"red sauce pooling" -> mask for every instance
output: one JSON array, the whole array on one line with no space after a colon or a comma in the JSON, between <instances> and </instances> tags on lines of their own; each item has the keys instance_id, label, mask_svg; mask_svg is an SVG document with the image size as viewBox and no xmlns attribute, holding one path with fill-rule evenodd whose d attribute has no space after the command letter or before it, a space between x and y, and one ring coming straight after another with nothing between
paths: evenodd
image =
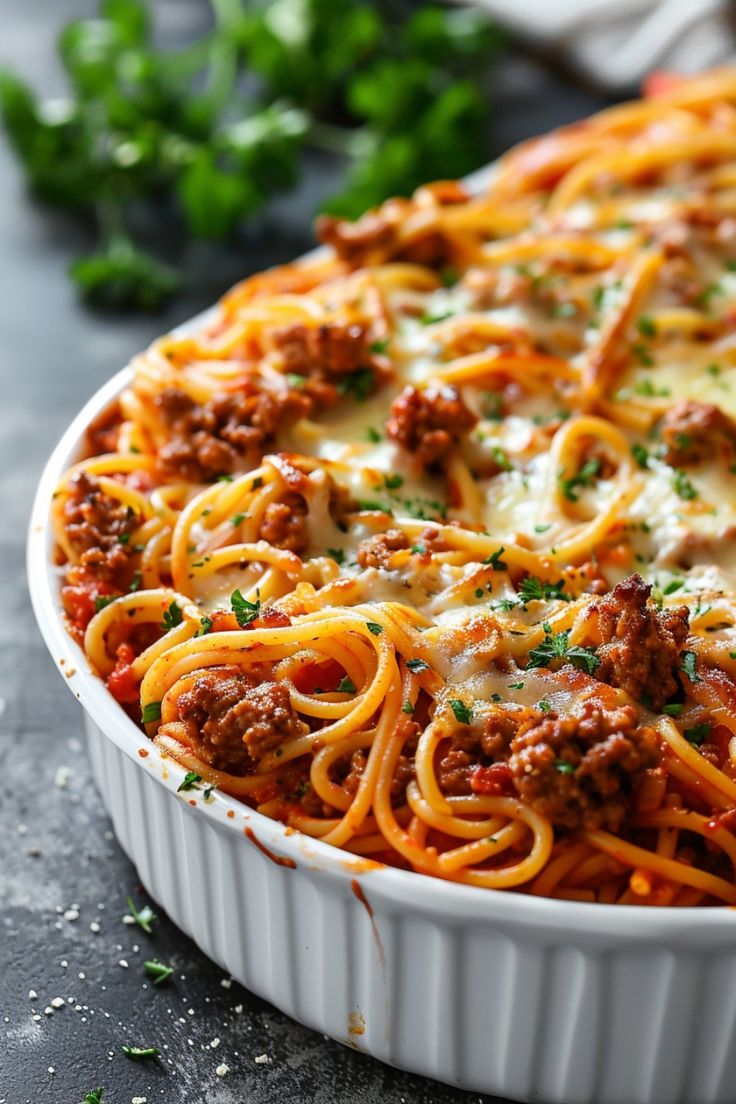
<instances>
[{"instance_id":1,"label":"red sauce pooling","mask_svg":"<svg viewBox=\"0 0 736 1104\"><path fill-rule=\"evenodd\" d=\"M351 879L351 890L360 903L365 907L369 917L373 920L373 910L364 893L360 884L357 879Z\"/></svg>"}]
</instances>

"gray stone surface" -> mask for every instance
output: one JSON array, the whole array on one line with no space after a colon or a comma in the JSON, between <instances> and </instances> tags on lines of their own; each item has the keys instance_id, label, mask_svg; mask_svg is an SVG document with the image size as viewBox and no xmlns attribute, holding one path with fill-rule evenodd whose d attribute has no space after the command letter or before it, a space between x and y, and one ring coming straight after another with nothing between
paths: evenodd
<instances>
[{"instance_id":1,"label":"gray stone surface","mask_svg":"<svg viewBox=\"0 0 736 1104\"><path fill-rule=\"evenodd\" d=\"M309 245L309 214L320 191L330 184L323 165L315 164L299 197L279 204L260 219L249 243L212 266L201 251L192 250L187 262L195 278L193 291L160 317L94 315L79 305L64 272L71 256L86 248L84 233L71 222L38 208L27 197L7 147L0 146L0 628L0 1104L78 1104L93 1087L105 1087L104 1104L126 1104L136 1097L173 1104L230 1104L247 1101L335 1104L362 1102L458 1104L479 1098L397 1072L300 1027L226 978L162 915L151 937L123 922L128 893L143 903L135 872L115 842L82 751L80 710L50 661L33 621L26 590L23 556L28 510L43 461L72 415L97 386L160 331L206 305L238 275L293 256ZM599 102L512 53L498 81L495 131L498 148L599 106ZM51 50L55 33L65 20L93 9L86 0L0 0L0 64L10 63L52 92L60 88ZM185 0L156 3L164 37L189 34L206 20L206 5ZM147 984L142 961L154 956L175 967L173 979L159 989ZM164 1052L160 1064L135 1064L121 1054L122 1043L159 1046ZM230 1066L227 1077L215 1076L220 1062Z\"/></svg>"}]
</instances>

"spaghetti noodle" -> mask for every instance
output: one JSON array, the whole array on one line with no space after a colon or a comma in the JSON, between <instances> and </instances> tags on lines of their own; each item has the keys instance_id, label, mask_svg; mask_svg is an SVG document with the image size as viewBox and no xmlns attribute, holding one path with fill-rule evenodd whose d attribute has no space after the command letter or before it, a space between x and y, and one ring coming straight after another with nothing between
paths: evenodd
<instances>
[{"instance_id":1,"label":"spaghetti noodle","mask_svg":"<svg viewBox=\"0 0 736 1104\"><path fill-rule=\"evenodd\" d=\"M324 219L318 229L327 246L317 257L250 278L226 295L197 335L162 338L135 361L133 383L89 430L88 456L66 473L52 506L67 623L115 697L164 752L188 770L184 784L207 799L214 786L314 837L364 857L454 881L575 900L660 905L736 904L736 178L736 71L726 70L671 85L666 92L523 145L502 159L486 192L475 197L453 182L423 187L410 200L393 199L353 224Z\"/></svg>"}]
</instances>

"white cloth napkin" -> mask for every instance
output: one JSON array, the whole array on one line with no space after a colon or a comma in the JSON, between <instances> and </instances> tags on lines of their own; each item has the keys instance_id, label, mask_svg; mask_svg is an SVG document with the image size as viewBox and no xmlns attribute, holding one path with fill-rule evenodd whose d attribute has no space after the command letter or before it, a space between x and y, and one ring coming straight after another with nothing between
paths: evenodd
<instances>
[{"instance_id":1,"label":"white cloth napkin","mask_svg":"<svg viewBox=\"0 0 736 1104\"><path fill-rule=\"evenodd\" d=\"M597 84L613 90L629 89L653 69L670 69L676 72L691 73L733 60L736 56L734 4L727 0L475 0L477 5L486 9L503 25L538 46L548 46Z\"/></svg>"}]
</instances>

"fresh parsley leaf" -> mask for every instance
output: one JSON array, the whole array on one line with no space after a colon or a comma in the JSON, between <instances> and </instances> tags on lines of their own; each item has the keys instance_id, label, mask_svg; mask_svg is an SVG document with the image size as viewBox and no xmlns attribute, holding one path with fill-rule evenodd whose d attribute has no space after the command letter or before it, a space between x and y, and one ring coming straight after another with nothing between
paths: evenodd
<instances>
[{"instance_id":1,"label":"fresh parsley leaf","mask_svg":"<svg viewBox=\"0 0 736 1104\"><path fill-rule=\"evenodd\" d=\"M356 687L348 676L344 676L336 688L336 692L341 693L355 693Z\"/></svg>"},{"instance_id":2,"label":"fresh parsley leaf","mask_svg":"<svg viewBox=\"0 0 736 1104\"><path fill-rule=\"evenodd\" d=\"M656 336L657 332L656 324L650 315L641 315L636 324L639 332L642 336L649 337L651 338Z\"/></svg>"},{"instance_id":3,"label":"fresh parsley leaf","mask_svg":"<svg viewBox=\"0 0 736 1104\"><path fill-rule=\"evenodd\" d=\"M672 480L672 487L680 498L688 501L698 497L698 492L684 471L678 468L674 474Z\"/></svg>"},{"instance_id":4,"label":"fresh parsley leaf","mask_svg":"<svg viewBox=\"0 0 736 1104\"><path fill-rule=\"evenodd\" d=\"M680 658L680 669L687 675L691 682L695 683L702 682L702 678L697 674L697 656L695 652L687 650L681 653Z\"/></svg>"},{"instance_id":5,"label":"fresh parsley leaf","mask_svg":"<svg viewBox=\"0 0 736 1104\"><path fill-rule=\"evenodd\" d=\"M375 376L372 368L365 367L343 376L338 385L338 392L345 397L350 397L359 402L365 402L373 390Z\"/></svg>"},{"instance_id":6,"label":"fresh parsley leaf","mask_svg":"<svg viewBox=\"0 0 736 1104\"><path fill-rule=\"evenodd\" d=\"M150 906L146 904L139 909L137 909L131 897L128 895L127 902L131 915L137 925L147 934L152 934L151 924L158 918Z\"/></svg>"},{"instance_id":7,"label":"fresh parsley leaf","mask_svg":"<svg viewBox=\"0 0 736 1104\"><path fill-rule=\"evenodd\" d=\"M152 977L154 981L154 985L160 985L170 978L173 973L173 968L165 965L155 959L153 960L148 960L144 962L144 968L147 974Z\"/></svg>"},{"instance_id":8,"label":"fresh parsley leaf","mask_svg":"<svg viewBox=\"0 0 736 1104\"><path fill-rule=\"evenodd\" d=\"M242 629L259 617L261 610L261 603L259 598L254 603L244 598L240 590L236 588L231 595L231 608L236 618L238 624Z\"/></svg>"},{"instance_id":9,"label":"fresh parsley leaf","mask_svg":"<svg viewBox=\"0 0 736 1104\"><path fill-rule=\"evenodd\" d=\"M683 733L684 737L692 744L697 747L701 747L703 743L707 741L711 733L712 725L707 722L703 722L692 727L686 728Z\"/></svg>"},{"instance_id":10,"label":"fresh parsley leaf","mask_svg":"<svg viewBox=\"0 0 736 1104\"><path fill-rule=\"evenodd\" d=\"M506 570L508 566L501 558L506 549L503 545L486 558L482 563L492 566L493 570L498 571Z\"/></svg>"},{"instance_id":11,"label":"fresh parsley leaf","mask_svg":"<svg viewBox=\"0 0 736 1104\"><path fill-rule=\"evenodd\" d=\"M579 645L569 645L570 629L553 634L549 625L545 622L543 626L545 636L541 643L529 651L528 668L547 667L557 659L562 659L591 675L601 663L594 649Z\"/></svg>"},{"instance_id":12,"label":"fresh parsley leaf","mask_svg":"<svg viewBox=\"0 0 736 1104\"><path fill-rule=\"evenodd\" d=\"M130 1059L138 1061L146 1060L158 1057L161 1053L159 1049L153 1046L145 1047L130 1046L124 1044L121 1048L123 1053Z\"/></svg>"},{"instance_id":13,"label":"fresh parsley leaf","mask_svg":"<svg viewBox=\"0 0 736 1104\"><path fill-rule=\"evenodd\" d=\"M371 634L376 635L380 635L383 631L383 627L379 624L371 621L367 621L366 625Z\"/></svg>"},{"instance_id":14,"label":"fresh parsley leaf","mask_svg":"<svg viewBox=\"0 0 736 1104\"><path fill-rule=\"evenodd\" d=\"M555 769L559 772L565 774L573 774L575 770L574 765L563 760L555 760Z\"/></svg>"},{"instance_id":15,"label":"fresh parsley leaf","mask_svg":"<svg viewBox=\"0 0 736 1104\"><path fill-rule=\"evenodd\" d=\"M467 725L471 723L472 715L472 707L470 707L460 699L450 699L450 705L455 718L459 723Z\"/></svg>"},{"instance_id":16,"label":"fresh parsley leaf","mask_svg":"<svg viewBox=\"0 0 736 1104\"><path fill-rule=\"evenodd\" d=\"M560 580L556 583L544 582L536 576L528 576L520 582L518 593L523 604L536 600L554 600L569 601L571 596L564 593L564 580Z\"/></svg>"},{"instance_id":17,"label":"fresh parsley leaf","mask_svg":"<svg viewBox=\"0 0 736 1104\"><path fill-rule=\"evenodd\" d=\"M428 663L424 660L420 658L411 658L406 660L406 665L408 669L415 673L416 673L430 669Z\"/></svg>"},{"instance_id":18,"label":"fresh parsley leaf","mask_svg":"<svg viewBox=\"0 0 736 1104\"><path fill-rule=\"evenodd\" d=\"M213 626L213 619L207 615L204 615L200 620L200 626L195 633L195 637L200 637L209 633Z\"/></svg>"},{"instance_id":19,"label":"fresh parsley leaf","mask_svg":"<svg viewBox=\"0 0 736 1104\"><path fill-rule=\"evenodd\" d=\"M662 713L672 716L678 716L684 711L684 704L680 703L670 703L662 707Z\"/></svg>"},{"instance_id":20,"label":"fresh parsley leaf","mask_svg":"<svg viewBox=\"0 0 736 1104\"><path fill-rule=\"evenodd\" d=\"M384 484L387 489L392 490L400 488L403 484L405 482L404 477L398 474L391 474L387 475L384 475Z\"/></svg>"},{"instance_id":21,"label":"fresh parsley leaf","mask_svg":"<svg viewBox=\"0 0 736 1104\"><path fill-rule=\"evenodd\" d=\"M365 437L368 442L374 444L379 443L382 439L380 432L374 427L368 426L365 431Z\"/></svg>"},{"instance_id":22,"label":"fresh parsley leaf","mask_svg":"<svg viewBox=\"0 0 736 1104\"><path fill-rule=\"evenodd\" d=\"M240 526L247 516L245 513L240 512L230 518L232 526L236 527Z\"/></svg>"},{"instance_id":23,"label":"fresh parsley leaf","mask_svg":"<svg viewBox=\"0 0 736 1104\"><path fill-rule=\"evenodd\" d=\"M141 721L144 724L149 724L161 720L161 701L153 701L148 703L143 707Z\"/></svg>"},{"instance_id":24,"label":"fresh parsley leaf","mask_svg":"<svg viewBox=\"0 0 736 1104\"><path fill-rule=\"evenodd\" d=\"M414 707L411 702L407 701L402 705L402 712L410 715L414 713Z\"/></svg>"},{"instance_id":25,"label":"fresh parsley leaf","mask_svg":"<svg viewBox=\"0 0 736 1104\"><path fill-rule=\"evenodd\" d=\"M84 1104L102 1104L103 1089L100 1087L87 1093L84 1099Z\"/></svg>"},{"instance_id":26,"label":"fresh parsley leaf","mask_svg":"<svg viewBox=\"0 0 736 1104\"><path fill-rule=\"evenodd\" d=\"M335 548L327 548L326 551L328 556L330 556L337 563L341 565L345 562L345 553L343 549Z\"/></svg>"},{"instance_id":27,"label":"fresh parsley leaf","mask_svg":"<svg viewBox=\"0 0 736 1104\"><path fill-rule=\"evenodd\" d=\"M199 785L202 781L202 776L196 772L191 770L186 773L184 778L177 788L177 792L188 791L199 788Z\"/></svg>"},{"instance_id":28,"label":"fresh parsley leaf","mask_svg":"<svg viewBox=\"0 0 736 1104\"><path fill-rule=\"evenodd\" d=\"M579 498L578 489L582 487L590 487L601 470L601 461L597 458L592 458L584 463L576 475L566 478L563 471L558 475L558 483L563 494L569 501L577 502Z\"/></svg>"},{"instance_id":29,"label":"fresh parsley leaf","mask_svg":"<svg viewBox=\"0 0 736 1104\"><path fill-rule=\"evenodd\" d=\"M634 443L631 448L632 455L640 468L645 469L648 467L649 459L649 453L645 446L639 443Z\"/></svg>"},{"instance_id":30,"label":"fresh parsley leaf","mask_svg":"<svg viewBox=\"0 0 736 1104\"><path fill-rule=\"evenodd\" d=\"M388 337L383 339L374 341L369 346L369 352L379 355L386 353L389 346L389 341Z\"/></svg>"},{"instance_id":31,"label":"fresh parsley leaf","mask_svg":"<svg viewBox=\"0 0 736 1104\"><path fill-rule=\"evenodd\" d=\"M98 613L116 599L117 595L98 595L95 599L94 605L95 613Z\"/></svg>"},{"instance_id":32,"label":"fresh parsley leaf","mask_svg":"<svg viewBox=\"0 0 736 1104\"><path fill-rule=\"evenodd\" d=\"M174 600L164 612L163 616L163 620L160 627L165 631L169 631L182 623L183 615L178 603Z\"/></svg>"}]
</instances>

